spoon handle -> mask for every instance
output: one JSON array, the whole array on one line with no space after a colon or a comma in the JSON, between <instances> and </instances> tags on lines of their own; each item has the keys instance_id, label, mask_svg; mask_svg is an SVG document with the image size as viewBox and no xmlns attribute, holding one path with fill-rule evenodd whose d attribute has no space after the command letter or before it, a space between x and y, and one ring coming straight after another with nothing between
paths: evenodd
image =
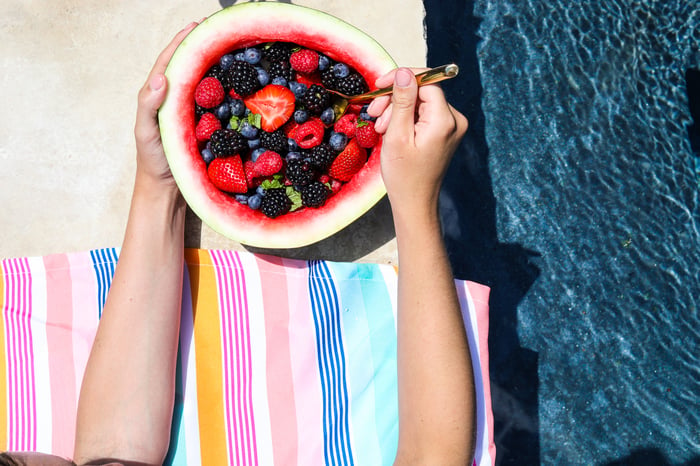
<instances>
[{"instance_id":1,"label":"spoon handle","mask_svg":"<svg viewBox=\"0 0 700 466\"><path fill-rule=\"evenodd\" d=\"M416 74L417 85L420 86L439 82L457 76L459 69L458 65L452 63L430 69ZM348 99L349 102L361 102L371 100L377 97L390 94L393 92L393 85L354 97Z\"/></svg>"}]
</instances>

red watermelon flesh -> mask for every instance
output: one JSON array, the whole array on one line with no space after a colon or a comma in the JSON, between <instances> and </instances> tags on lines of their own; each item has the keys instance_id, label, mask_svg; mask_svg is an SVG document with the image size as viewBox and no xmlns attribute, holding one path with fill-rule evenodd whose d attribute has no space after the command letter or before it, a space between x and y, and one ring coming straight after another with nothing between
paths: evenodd
<instances>
[{"instance_id":1,"label":"red watermelon flesh","mask_svg":"<svg viewBox=\"0 0 700 466\"><path fill-rule=\"evenodd\" d=\"M366 165L320 208L305 208L271 219L260 212L238 202L212 184L207 175L207 166L200 154L200 148L195 137L194 90L205 74L223 54L249 46L276 41L290 42L321 51L334 60L344 62L359 72L371 86L377 78L395 67L395 63L379 44L360 31L336 18L308 8L278 3L247 3L227 8L213 15L192 31L177 50L166 71L169 81L169 94L159 114L163 142L171 169L183 195L193 210L215 230L241 243L259 247L288 248L310 244L333 234L346 226L372 207L385 193L379 168L379 145L373 149Z\"/></svg>"}]
</instances>

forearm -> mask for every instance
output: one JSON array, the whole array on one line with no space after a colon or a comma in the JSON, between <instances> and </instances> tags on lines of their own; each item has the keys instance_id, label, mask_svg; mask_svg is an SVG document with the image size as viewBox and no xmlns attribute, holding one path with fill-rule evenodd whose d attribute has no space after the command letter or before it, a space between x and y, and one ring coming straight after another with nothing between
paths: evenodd
<instances>
[{"instance_id":1,"label":"forearm","mask_svg":"<svg viewBox=\"0 0 700 466\"><path fill-rule=\"evenodd\" d=\"M79 405L76 441L76 462L105 457L160 464L167 452L172 415L182 286L185 205L176 187L164 189L138 173L123 245L83 381Z\"/></svg>"},{"instance_id":2,"label":"forearm","mask_svg":"<svg viewBox=\"0 0 700 466\"><path fill-rule=\"evenodd\" d=\"M473 374L470 354L453 277L444 246L436 207L428 206L423 210L413 208L404 212L394 210L394 216L399 253L398 346L399 406L400 415L398 464L468 464L474 449L475 401Z\"/></svg>"}]
</instances>

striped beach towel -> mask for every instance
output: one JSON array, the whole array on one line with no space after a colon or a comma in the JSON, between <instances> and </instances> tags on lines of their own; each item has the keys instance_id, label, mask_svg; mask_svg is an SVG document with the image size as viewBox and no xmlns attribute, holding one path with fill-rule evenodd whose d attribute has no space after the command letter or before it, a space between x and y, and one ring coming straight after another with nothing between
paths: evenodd
<instances>
[{"instance_id":1,"label":"striped beach towel","mask_svg":"<svg viewBox=\"0 0 700 466\"><path fill-rule=\"evenodd\" d=\"M234 251L187 249L183 291L183 309L171 447L166 464L181 465L391 465L398 440L396 360L396 269L387 265L294 260ZM70 457L73 451L76 408L81 380L119 254L118 248L75 253L1 260L0 282L0 449L39 451ZM477 391L478 442L475 465L494 465L495 455L488 370L488 287L457 280L456 284L472 349Z\"/></svg>"}]
</instances>

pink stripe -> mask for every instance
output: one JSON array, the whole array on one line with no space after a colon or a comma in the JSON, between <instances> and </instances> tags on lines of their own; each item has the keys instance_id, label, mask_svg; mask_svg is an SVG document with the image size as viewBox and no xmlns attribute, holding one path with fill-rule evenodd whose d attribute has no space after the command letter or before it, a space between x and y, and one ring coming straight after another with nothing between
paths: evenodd
<instances>
[{"instance_id":1,"label":"pink stripe","mask_svg":"<svg viewBox=\"0 0 700 466\"><path fill-rule=\"evenodd\" d=\"M289 314L288 287L286 275L281 259L273 256L266 257L256 256L256 260L260 274L265 323L267 363L266 369L273 455L274 463L292 466L297 464L297 444L298 440L293 378L291 364L289 333Z\"/></svg>"},{"instance_id":2,"label":"pink stripe","mask_svg":"<svg viewBox=\"0 0 700 466\"><path fill-rule=\"evenodd\" d=\"M488 450L491 464L495 464L496 454L496 449L493 436L494 426L490 385L488 338L489 326L489 304L490 288L484 285L472 282L465 282L474 304L477 322L478 334L479 360L480 360L482 379L482 385L484 400L484 408L486 416L486 424L485 428L488 439Z\"/></svg>"},{"instance_id":3,"label":"pink stripe","mask_svg":"<svg viewBox=\"0 0 700 466\"><path fill-rule=\"evenodd\" d=\"M235 397L235 403L228 398L226 403L229 428L229 444L234 446L233 451L229 448L230 461L234 462L233 454L237 454L237 460L242 464L257 464L257 450L254 421L252 410L252 389L251 385L252 375L251 354L246 288L242 266L236 252L212 251L213 262L216 267L222 306L222 322L224 338L225 360L225 386L227 397ZM235 379L231 382L233 370L235 369ZM231 431L235 433L232 444ZM237 357L235 362L231 356Z\"/></svg>"},{"instance_id":4,"label":"pink stripe","mask_svg":"<svg viewBox=\"0 0 700 466\"><path fill-rule=\"evenodd\" d=\"M9 392L8 415L10 419L8 433L8 445L9 449L25 451L36 449L36 417L34 383L33 354L32 334L30 325L32 300L31 287L32 282L27 258L3 260L3 270L7 278L6 305L3 310L8 326L7 344L10 357L8 370L9 384Z\"/></svg>"},{"instance_id":5,"label":"pink stripe","mask_svg":"<svg viewBox=\"0 0 700 466\"><path fill-rule=\"evenodd\" d=\"M72 292L70 264L66 255L58 254L43 257L46 274L47 298L47 314L46 331L51 393L52 421L52 453L69 458L73 454L76 411L77 407L73 350L72 325L73 321L72 306Z\"/></svg>"}]
</instances>

